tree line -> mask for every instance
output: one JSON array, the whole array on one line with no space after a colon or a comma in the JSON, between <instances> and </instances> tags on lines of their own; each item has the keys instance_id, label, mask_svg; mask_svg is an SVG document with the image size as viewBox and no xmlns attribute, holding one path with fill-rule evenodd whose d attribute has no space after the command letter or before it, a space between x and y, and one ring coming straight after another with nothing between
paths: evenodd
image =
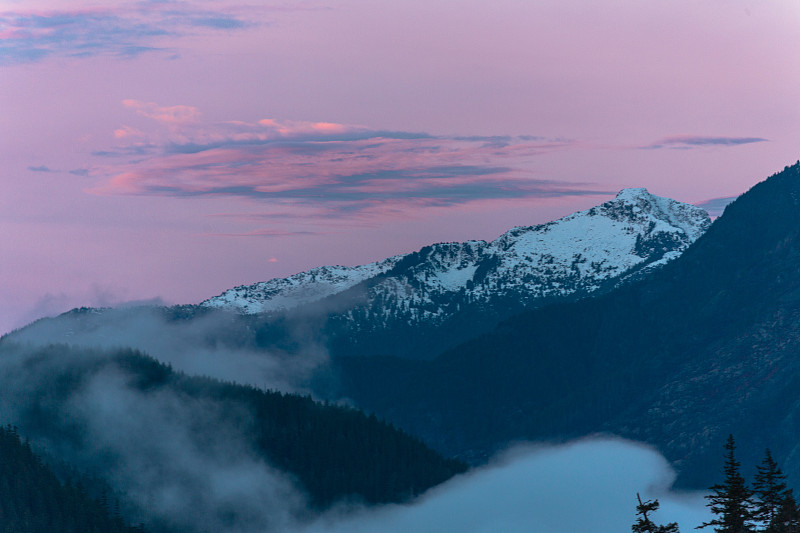
<instances>
[{"instance_id":1,"label":"tree line","mask_svg":"<svg viewBox=\"0 0 800 533\"><path fill-rule=\"evenodd\" d=\"M707 505L714 515L713 519L698 526L694 529L701 529L712 527L715 533L800 533L800 510L794 497L792 489L787 486L785 476L774 459L769 449L765 451L764 459L757 469L752 485L748 485L740 471L740 464L735 457L735 440L730 434L725 445L724 482L711 486ZM658 499L643 501L637 493L636 521L631 528L633 533L679 533L677 522L673 522L666 525L655 524L650 517L659 507Z\"/></svg>"},{"instance_id":2,"label":"tree line","mask_svg":"<svg viewBox=\"0 0 800 533\"><path fill-rule=\"evenodd\" d=\"M28 442L21 439L15 426L0 426L0 533L145 533L143 526L133 527L126 524L119 512L119 505L115 500L112 504L104 491L100 498L92 498L81 481L66 480L62 482L53 471L31 448Z\"/></svg>"}]
</instances>

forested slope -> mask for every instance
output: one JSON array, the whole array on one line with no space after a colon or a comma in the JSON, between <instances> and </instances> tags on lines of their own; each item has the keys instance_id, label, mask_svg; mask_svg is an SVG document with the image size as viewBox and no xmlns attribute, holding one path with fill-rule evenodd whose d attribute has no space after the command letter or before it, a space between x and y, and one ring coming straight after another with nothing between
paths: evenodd
<instances>
[{"instance_id":1,"label":"forested slope","mask_svg":"<svg viewBox=\"0 0 800 533\"><path fill-rule=\"evenodd\" d=\"M682 256L651 277L598 298L544 308L510 318L487 335L464 344L425 364L394 359L343 358L338 362L345 385L343 394L423 437L443 451L478 461L492 450L516 439L562 439L599 431L611 432L657 444L681 469L683 482L703 487L714 473L710 459L729 432L742 436L744 461L755 462L765 446L771 446L794 482L800 480L800 461L795 437L800 417L800 384L800 258L800 162L758 184L728 207L722 217Z\"/></svg>"}]
</instances>

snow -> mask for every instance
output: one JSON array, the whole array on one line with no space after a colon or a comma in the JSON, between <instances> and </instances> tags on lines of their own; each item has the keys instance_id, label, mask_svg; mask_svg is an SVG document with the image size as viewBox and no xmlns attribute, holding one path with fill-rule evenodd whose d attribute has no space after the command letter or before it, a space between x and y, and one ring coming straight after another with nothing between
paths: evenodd
<instances>
[{"instance_id":1,"label":"snow","mask_svg":"<svg viewBox=\"0 0 800 533\"><path fill-rule=\"evenodd\" d=\"M382 261L354 267L348 267L339 265L318 267L308 271L299 273L287 278L277 278L247 286L236 287L201 303L204 307L233 308L248 314L286 310L317 301L348 289L367 279L372 278L389 270L402 256L395 256Z\"/></svg>"},{"instance_id":2,"label":"snow","mask_svg":"<svg viewBox=\"0 0 800 533\"><path fill-rule=\"evenodd\" d=\"M435 278L441 288L451 291L466 287L468 281L472 280L477 269L477 264L473 264L464 267L445 270L437 274Z\"/></svg>"},{"instance_id":3,"label":"snow","mask_svg":"<svg viewBox=\"0 0 800 533\"><path fill-rule=\"evenodd\" d=\"M708 228L710 221L707 213L698 207L653 195L643 188L631 188L620 191L612 201L546 224L513 228L490 243L479 241L433 244L415 257L403 255L356 267L332 266L320 267L285 278L278 278L248 286L237 287L206 301L200 305L236 309L244 313L281 311L312 303L348 290L362 282L388 272L403 258L420 259L402 272L378 280L368 289L367 300L384 304L371 306L371 314L385 317L393 313L405 315L409 322L441 318L449 312L445 306L437 305L448 294L463 293L468 302L487 301L501 293L515 295L525 301L546 296L566 295L578 291L591 292L612 278L623 278L627 272L652 270L676 258ZM481 276L475 277L482 264Z\"/></svg>"}]
</instances>

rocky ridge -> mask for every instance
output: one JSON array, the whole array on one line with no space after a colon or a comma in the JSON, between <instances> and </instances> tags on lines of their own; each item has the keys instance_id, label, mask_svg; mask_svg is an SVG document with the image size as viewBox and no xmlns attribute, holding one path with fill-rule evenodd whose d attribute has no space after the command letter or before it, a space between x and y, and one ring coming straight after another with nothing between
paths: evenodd
<instances>
[{"instance_id":1,"label":"rocky ridge","mask_svg":"<svg viewBox=\"0 0 800 533\"><path fill-rule=\"evenodd\" d=\"M585 295L656 268L677 257L711 225L708 214L698 207L650 194L645 188L623 189L614 199L597 206L545 224L513 228L492 242L478 241L433 244L418 251L355 267L323 266L291 276L234 288L201 303L203 307L232 309L247 314L282 312L340 296L348 296L343 315L347 320L362 324L357 329L373 329L389 322L440 324L467 307L501 301L514 301L524 308L542 302L577 295Z\"/></svg>"}]
</instances>

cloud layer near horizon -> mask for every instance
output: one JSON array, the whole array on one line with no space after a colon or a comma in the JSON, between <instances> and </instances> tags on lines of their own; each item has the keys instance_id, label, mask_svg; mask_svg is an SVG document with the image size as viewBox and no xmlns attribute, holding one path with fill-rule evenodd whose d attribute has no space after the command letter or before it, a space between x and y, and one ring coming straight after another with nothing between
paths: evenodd
<instances>
[{"instance_id":1,"label":"cloud layer near horizon","mask_svg":"<svg viewBox=\"0 0 800 533\"><path fill-rule=\"evenodd\" d=\"M643 148L646 149L687 149L711 146L718 146L729 147L755 143L768 142L768 139L757 137L737 137L715 136L682 135L663 138Z\"/></svg>"}]
</instances>

